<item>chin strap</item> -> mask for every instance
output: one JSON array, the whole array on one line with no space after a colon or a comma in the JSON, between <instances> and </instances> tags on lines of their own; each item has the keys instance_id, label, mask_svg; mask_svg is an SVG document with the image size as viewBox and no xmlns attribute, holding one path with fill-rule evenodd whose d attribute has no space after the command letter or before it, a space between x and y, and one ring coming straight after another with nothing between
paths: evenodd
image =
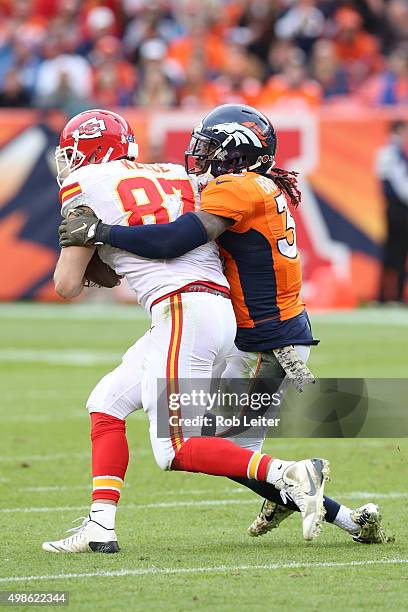
<instances>
[{"instance_id":1,"label":"chin strap","mask_svg":"<svg viewBox=\"0 0 408 612\"><path fill-rule=\"evenodd\" d=\"M107 151L104 157L102 158L101 163L105 163L108 162L113 151L113 149L111 146Z\"/></svg>"},{"instance_id":2,"label":"chin strap","mask_svg":"<svg viewBox=\"0 0 408 612\"><path fill-rule=\"evenodd\" d=\"M200 193L207 185L207 184L215 178L211 172L211 168L209 167L206 172L200 175L197 175L196 180L197 178L197 186Z\"/></svg>"}]
</instances>

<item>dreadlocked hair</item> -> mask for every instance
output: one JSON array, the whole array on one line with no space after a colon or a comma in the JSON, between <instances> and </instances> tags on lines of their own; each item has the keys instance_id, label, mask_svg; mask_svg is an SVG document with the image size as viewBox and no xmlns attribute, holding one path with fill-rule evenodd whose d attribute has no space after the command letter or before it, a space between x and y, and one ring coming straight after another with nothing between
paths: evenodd
<instances>
[{"instance_id":1,"label":"dreadlocked hair","mask_svg":"<svg viewBox=\"0 0 408 612\"><path fill-rule=\"evenodd\" d=\"M289 199L291 205L296 209L301 202L301 193L298 187L297 178L299 173L295 171L287 171L280 168L272 168L270 172L265 174L275 182L278 187L282 190Z\"/></svg>"}]
</instances>

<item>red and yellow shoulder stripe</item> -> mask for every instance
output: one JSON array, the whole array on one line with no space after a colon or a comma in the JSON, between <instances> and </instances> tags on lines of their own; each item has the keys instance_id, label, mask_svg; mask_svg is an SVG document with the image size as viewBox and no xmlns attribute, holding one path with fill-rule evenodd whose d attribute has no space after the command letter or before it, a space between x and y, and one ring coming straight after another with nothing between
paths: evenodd
<instances>
[{"instance_id":1,"label":"red and yellow shoulder stripe","mask_svg":"<svg viewBox=\"0 0 408 612\"><path fill-rule=\"evenodd\" d=\"M59 193L59 197L61 205L65 204L66 202L82 193L81 185L77 182L70 184L61 188Z\"/></svg>"}]
</instances>

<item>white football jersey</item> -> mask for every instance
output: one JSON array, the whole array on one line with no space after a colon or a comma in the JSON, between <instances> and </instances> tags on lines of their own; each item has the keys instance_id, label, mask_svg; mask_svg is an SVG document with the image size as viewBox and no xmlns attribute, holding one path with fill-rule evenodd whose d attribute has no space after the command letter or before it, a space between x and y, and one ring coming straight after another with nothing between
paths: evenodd
<instances>
[{"instance_id":1,"label":"white football jersey","mask_svg":"<svg viewBox=\"0 0 408 612\"><path fill-rule=\"evenodd\" d=\"M168 164L142 164L125 160L118 160L102 164L88 165L74 171L65 179L60 191L60 199L62 207L62 215L66 216L69 210L78 206L89 206L103 222L112 225L136 225L172 222L182 214L199 209L199 197L197 187L182 165ZM224 276L217 246L212 241L180 257L169 260L149 260L107 245L98 246L99 256L120 275L125 276L139 303L148 310L154 300L178 289L189 283L197 281L205 281L228 287L228 282Z\"/></svg>"}]
</instances>

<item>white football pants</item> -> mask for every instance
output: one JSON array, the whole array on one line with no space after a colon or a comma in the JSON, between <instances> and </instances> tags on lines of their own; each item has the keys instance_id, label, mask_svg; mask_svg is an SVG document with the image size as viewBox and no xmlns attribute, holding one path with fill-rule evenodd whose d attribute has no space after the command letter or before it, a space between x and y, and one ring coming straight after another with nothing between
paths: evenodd
<instances>
[{"instance_id":1,"label":"white football pants","mask_svg":"<svg viewBox=\"0 0 408 612\"><path fill-rule=\"evenodd\" d=\"M152 307L151 328L125 354L120 365L101 379L92 392L87 403L88 412L101 412L123 419L136 410L142 408L147 412L150 423L150 437L154 456L160 468L169 469L176 452L185 438L179 427L169 427L169 402L163 400L163 393L158 399L158 389L163 390L164 394L188 392L194 384L194 380L201 379L200 388L209 391L214 372L224 369L227 355L231 354L236 332L236 321L230 300L210 293L183 293L170 297ZM169 428L166 436L158 429L158 416Z\"/></svg>"}]
</instances>

